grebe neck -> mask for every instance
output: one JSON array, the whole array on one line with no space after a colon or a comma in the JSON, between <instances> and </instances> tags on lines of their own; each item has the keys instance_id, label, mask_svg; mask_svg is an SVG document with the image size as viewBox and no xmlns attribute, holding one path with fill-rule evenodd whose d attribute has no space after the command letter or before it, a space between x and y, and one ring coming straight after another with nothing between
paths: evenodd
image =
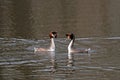
<instances>
[{"instance_id":1,"label":"grebe neck","mask_svg":"<svg viewBox=\"0 0 120 80\"><path fill-rule=\"evenodd\" d=\"M50 51L55 51L55 47L54 38L51 38L50 49Z\"/></svg>"},{"instance_id":2,"label":"grebe neck","mask_svg":"<svg viewBox=\"0 0 120 80\"><path fill-rule=\"evenodd\" d=\"M74 44L74 40L71 40L68 46L68 52L71 52L72 48Z\"/></svg>"}]
</instances>

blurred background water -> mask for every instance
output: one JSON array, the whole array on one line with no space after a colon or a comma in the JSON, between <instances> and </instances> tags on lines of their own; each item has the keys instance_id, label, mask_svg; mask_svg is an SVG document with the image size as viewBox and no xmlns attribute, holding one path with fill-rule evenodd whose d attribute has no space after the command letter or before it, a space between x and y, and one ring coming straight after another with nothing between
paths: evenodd
<instances>
[{"instance_id":1,"label":"blurred background water","mask_svg":"<svg viewBox=\"0 0 120 80\"><path fill-rule=\"evenodd\" d=\"M19 79L26 80L82 80L112 80L114 79L119 80L120 68L120 62L119 64L120 56L120 43L120 12L119 8L120 0L58 0L4 0L0 0L0 80L21 80ZM73 54L73 61L69 60L67 54L67 46L69 42L65 40L65 34L70 32L74 33L76 37L75 46L80 47L86 48L90 47L93 51L89 54L85 54L81 53ZM35 46L40 47L45 47L49 46L49 39L48 35L50 31L58 31L58 37L55 41L57 50L53 53L48 52L42 53L34 53L33 49Z\"/></svg>"}]
</instances>

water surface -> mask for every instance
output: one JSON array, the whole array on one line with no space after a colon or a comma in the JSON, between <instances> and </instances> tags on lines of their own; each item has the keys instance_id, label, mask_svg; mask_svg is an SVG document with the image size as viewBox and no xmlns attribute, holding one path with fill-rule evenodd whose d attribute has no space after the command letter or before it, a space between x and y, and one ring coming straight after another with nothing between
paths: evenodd
<instances>
[{"instance_id":1,"label":"water surface","mask_svg":"<svg viewBox=\"0 0 120 80\"><path fill-rule=\"evenodd\" d=\"M55 41L57 46L56 47L56 51L54 52L44 52L34 53L33 48L34 46L39 47L45 47L49 46L49 41L48 39L44 40L30 40L26 39L6 38L0 38L1 45L0 46L1 47L0 52L1 50L0 59L0 79L3 80L7 80L7 79L11 80L15 79L34 80L39 80L43 79L50 80L57 80L55 79L66 80L97 80L95 79L104 80L110 80L114 79L119 80L120 68L119 58L120 44L118 44L120 41L120 37L116 38L113 37L109 38L84 38L86 39L81 38L77 38L76 41L75 46L78 47L86 48L89 47L92 49L90 53L76 53L72 54L72 60L68 58L67 47L67 43L70 41L65 41L65 39L64 38L56 39Z\"/></svg>"}]
</instances>

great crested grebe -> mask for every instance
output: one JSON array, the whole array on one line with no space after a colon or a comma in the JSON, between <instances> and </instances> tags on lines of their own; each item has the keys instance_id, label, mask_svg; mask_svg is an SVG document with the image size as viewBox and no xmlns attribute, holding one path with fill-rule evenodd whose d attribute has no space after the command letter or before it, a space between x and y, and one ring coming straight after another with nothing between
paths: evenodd
<instances>
[{"instance_id":1,"label":"great crested grebe","mask_svg":"<svg viewBox=\"0 0 120 80\"><path fill-rule=\"evenodd\" d=\"M68 46L68 53L74 52L83 53L88 53L90 50L90 48L86 49L73 49L73 47L75 40L75 35L73 33L69 33L65 35L67 36L66 37L69 39L71 39L71 40Z\"/></svg>"},{"instance_id":2,"label":"great crested grebe","mask_svg":"<svg viewBox=\"0 0 120 80\"><path fill-rule=\"evenodd\" d=\"M35 53L36 52L45 51L55 51L55 47L54 38L57 38L57 32L50 32L49 35L51 41L50 46L48 49L42 48L34 48Z\"/></svg>"}]
</instances>

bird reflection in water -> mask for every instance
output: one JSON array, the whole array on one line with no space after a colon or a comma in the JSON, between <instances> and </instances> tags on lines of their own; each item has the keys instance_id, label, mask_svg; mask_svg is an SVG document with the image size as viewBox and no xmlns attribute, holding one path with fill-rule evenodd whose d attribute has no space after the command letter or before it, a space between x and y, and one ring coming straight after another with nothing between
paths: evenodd
<instances>
[{"instance_id":1,"label":"bird reflection in water","mask_svg":"<svg viewBox=\"0 0 120 80\"><path fill-rule=\"evenodd\" d=\"M70 67L74 66L73 65L73 60L74 62L73 58L74 60L73 55L71 52L68 52L68 62L67 66Z\"/></svg>"},{"instance_id":2,"label":"bird reflection in water","mask_svg":"<svg viewBox=\"0 0 120 80\"><path fill-rule=\"evenodd\" d=\"M37 55L43 56L43 59L46 55L47 56L49 63L50 61L50 65L49 68L51 68L47 70L54 73L56 70L56 65L57 67L56 62L55 55L55 51L49 51L47 52L33 52Z\"/></svg>"},{"instance_id":3,"label":"bird reflection in water","mask_svg":"<svg viewBox=\"0 0 120 80\"><path fill-rule=\"evenodd\" d=\"M50 51L50 57L52 66L51 67L51 71L54 72L56 71L56 65L57 67L55 60L56 62L55 55L55 51Z\"/></svg>"}]
</instances>

